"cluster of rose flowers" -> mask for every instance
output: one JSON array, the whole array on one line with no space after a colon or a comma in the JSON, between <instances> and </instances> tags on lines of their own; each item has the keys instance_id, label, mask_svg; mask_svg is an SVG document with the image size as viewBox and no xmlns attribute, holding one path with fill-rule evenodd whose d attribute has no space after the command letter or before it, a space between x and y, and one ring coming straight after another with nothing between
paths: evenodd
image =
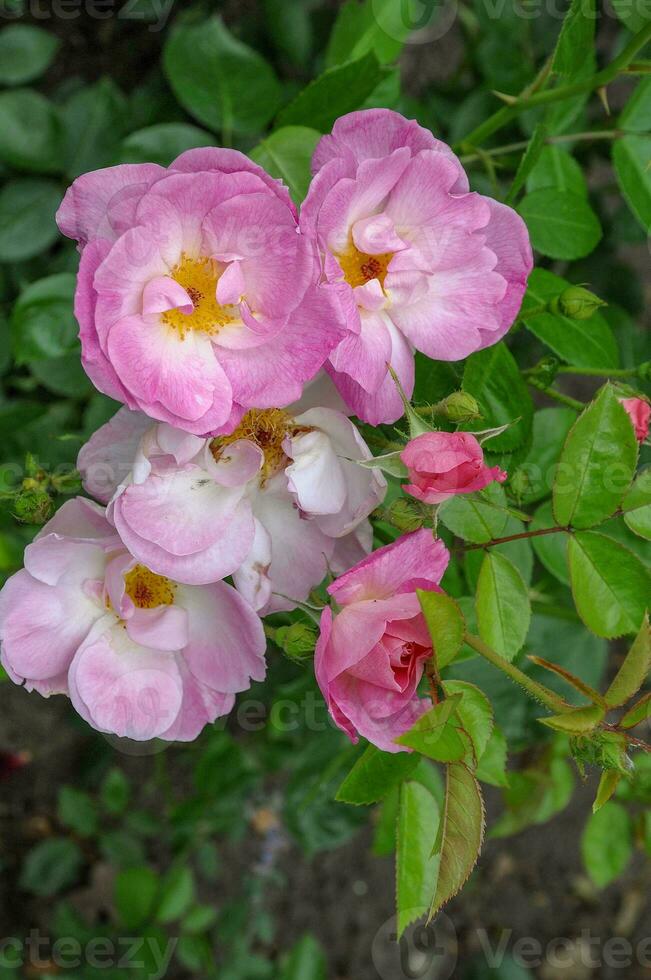
<instances>
[{"instance_id":1,"label":"cluster of rose flowers","mask_svg":"<svg viewBox=\"0 0 651 980\"><path fill-rule=\"evenodd\" d=\"M315 657L315 674L335 723L354 739L360 734L387 751L401 750L394 742L431 705L417 690L432 647L415 589L437 589L450 555L431 530L418 530L373 553L369 515L383 500L387 484L350 415L372 425L398 421L413 390L415 350L437 360L458 360L501 339L517 315L533 261L526 228L513 209L471 191L463 168L450 149L419 125L385 109L343 116L315 148L312 183L299 215L284 185L237 150L217 148L190 149L169 165L122 165L83 175L71 185L56 216L62 233L76 240L81 254L75 302L84 368L98 389L125 406L83 446L77 462L88 496L68 500L26 549L24 565L0 593L1 662L12 680L44 695L66 693L83 719L100 731L136 739L189 740L232 708L237 694L265 676L265 636L261 616L299 606L331 574ZM469 433L429 432L412 439L401 454L410 478L403 490L428 505L507 477L485 464L480 443Z\"/></svg>"}]
</instances>

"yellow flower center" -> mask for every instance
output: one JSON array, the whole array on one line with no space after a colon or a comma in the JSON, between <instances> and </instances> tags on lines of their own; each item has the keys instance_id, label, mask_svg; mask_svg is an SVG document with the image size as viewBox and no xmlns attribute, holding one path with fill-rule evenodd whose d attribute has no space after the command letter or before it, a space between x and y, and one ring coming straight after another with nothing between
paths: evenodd
<instances>
[{"instance_id":1,"label":"yellow flower center","mask_svg":"<svg viewBox=\"0 0 651 980\"><path fill-rule=\"evenodd\" d=\"M271 477L282 470L289 461L282 447L282 443L288 434L294 435L308 430L295 425L293 419L286 411L276 408L269 409L251 409L244 416L238 427L229 435L215 438L211 444L211 451L216 461L222 458L225 447L238 440L249 440L262 449L264 460L260 475L261 486Z\"/></svg>"},{"instance_id":2,"label":"yellow flower center","mask_svg":"<svg viewBox=\"0 0 651 980\"><path fill-rule=\"evenodd\" d=\"M180 261L170 273L172 278L186 290L194 306L194 311L188 315L178 308L164 312L161 317L165 323L179 332L182 340L188 331L199 331L209 334L215 334L225 325L233 322L239 318L239 311L236 305L220 305L216 298L216 287L221 273L218 264L214 259L202 257L195 259L183 255Z\"/></svg>"},{"instance_id":3,"label":"yellow flower center","mask_svg":"<svg viewBox=\"0 0 651 980\"><path fill-rule=\"evenodd\" d=\"M169 579L154 573L144 566L139 564L131 569L125 576L126 593L138 609L151 609L163 605L172 605L174 601L174 593L175 583Z\"/></svg>"},{"instance_id":4,"label":"yellow flower center","mask_svg":"<svg viewBox=\"0 0 651 980\"><path fill-rule=\"evenodd\" d=\"M377 278L383 288L389 264L395 253L384 253L376 255L372 255L361 252L351 243L347 251L336 256L338 262L344 274L345 281L352 287L362 286L373 279Z\"/></svg>"}]
</instances>

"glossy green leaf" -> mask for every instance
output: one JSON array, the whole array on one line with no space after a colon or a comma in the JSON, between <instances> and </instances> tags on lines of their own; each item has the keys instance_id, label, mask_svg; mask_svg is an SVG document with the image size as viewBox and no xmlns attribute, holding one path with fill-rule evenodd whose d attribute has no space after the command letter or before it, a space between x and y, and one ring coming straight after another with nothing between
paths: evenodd
<instances>
[{"instance_id":1,"label":"glossy green leaf","mask_svg":"<svg viewBox=\"0 0 651 980\"><path fill-rule=\"evenodd\" d=\"M444 904L457 894L467 880L477 861L483 840L485 825L484 805L478 782L467 767L461 763L447 766L445 805L442 816L442 825L439 837L439 867L435 894L430 910L430 918L434 917Z\"/></svg>"},{"instance_id":2,"label":"glossy green leaf","mask_svg":"<svg viewBox=\"0 0 651 980\"><path fill-rule=\"evenodd\" d=\"M585 199L576 194L551 188L545 188L528 193L520 203L518 210L527 225L534 248L543 255L555 259L574 260L584 257L592 252L602 237L602 230L597 216Z\"/></svg>"},{"instance_id":3,"label":"glossy green leaf","mask_svg":"<svg viewBox=\"0 0 651 980\"><path fill-rule=\"evenodd\" d=\"M428 790L419 783L408 781L401 787L397 829L396 866L396 894L399 937L411 922L425 915L430 907L436 886L440 857L432 854L439 829L440 813L437 802Z\"/></svg>"},{"instance_id":4,"label":"glossy green leaf","mask_svg":"<svg viewBox=\"0 0 651 980\"><path fill-rule=\"evenodd\" d=\"M446 695L450 697L460 694L462 699L455 705L455 714L472 743L476 762L482 758L490 739L494 724L493 711L489 700L483 692L476 686L465 681L455 680L446 680L443 685Z\"/></svg>"},{"instance_id":5,"label":"glossy green leaf","mask_svg":"<svg viewBox=\"0 0 651 980\"><path fill-rule=\"evenodd\" d=\"M613 769L609 769L602 772L595 800L593 804L593 813L595 813L605 805L615 792L622 777L621 773Z\"/></svg>"},{"instance_id":6,"label":"glossy green leaf","mask_svg":"<svg viewBox=\"0 0 651 980\"><path fill-rule=\"evenodd\" d=\"M363 754L357 761L340 786L336 795L337 801L353 804L371 804L383 799L392 789L410 776L419 763L417 754L384 752L372 745L368 745Z\"/></svg>"},{"instance_id":7,"label":"glossy green leaf","mask_svg":"<svg viewBox=\"0 0 651 980\"><path fill-rule=\"evenodd\" d=\"M617 707L623 705L639 691L651 671L651 636L648 613L644 618L638 634L605 695L605 699L610 707Z\"/></svg>"},{"instance_id":8,"label":"glossy green leaf","mask_svg":"<svg viewBox=\"0 0 651 980\"><path fill-rule=\"evenodd\" d=\"M430 592L417 589L417 594L430 635L436 659L438 669L442 669L453 661L462 645L465 626L463 615L454 599L444 593Z\"/></svg>"},{"instance_id":9,"label":"glossy green leaf","mask_svg":"<svg viewBox=\"0 0 651 980\"><path fill-rule=\"evenodd\" d=\"M460 723L455 714L455 710L463 695L453 695L436 705L418 719L409 731L395 739L396 743L412 748L426 757L438 762L448 762L472 759L472 749L469 737L462 731Z\"/></svg>"},{"instance_id":10,"label":"glossy green leaf","mask_svg":"<svg viewBox=\"0 0 651 980\"><path fill-rule=\"evenodd\" d=\"M547 188L554 188L560 191L568 192L584 198L588 196L587 182L580 164L574 159L568 151L557 145L547 145L542 149L538 161L529 174L526 185L529 192Z\"/></svg>"},{"instance_id":11,"label":"glossy green leaf","mask_svg":"<svg viewBox=\"0 0 651 980\"><path fill-rule=\"evenodd\" d=\"M189 113L210 129L218 132L252 135L260 133L277 110L281 99L280 85L273 69L259 53L234 37L217 16L202 22L182 25L173 30L166 43L163 54L164 70L178 100Z\"/></svg>"},{"instance_id":12,"label":"glossy green leaf","mask_svg":"<svg viewBox=\"0 0 651 980\"><path fill-rule=\"evenodd\" d=\"M483 492L464 495L458 495L441 504L439 511L439 520L452 532L464 540L479 544L500 536L505 526L507 518L506 499L503 489L498 483L490 484Z\"/></svg>"},{"instance_id":13,"label":"glossy green leaf","mask_svg":"<svg viewBox=\"0 0 651 980\"><path fill-rule=\"evenodd\" d=\"M630 421L611 386L607 385L602 388L597 397L582 413L569 433L562 451L554 483L553 494L554 515L559 525L588 528L602 522L616 510L631 483L637 462L638 448Z\"/></svg>"},{"instance_id":14,"label":"glossy green leaf","mask_svg":"<svg viewBox=\"0 0 651 980\"><path fill-rule=\"evenodd\" d=\"M127 127L128 117L128 104L125 95L110 78L103 78L92 85L83 86L71 96L63 106L61 112L63 127L63 149L66 174L71 180L88 171L102 168L114 163L119 151L120 141Z\"/></svg>"},{"instance_id":15,"label":"glossy green leaf","mask_svg":"<svg viewBox=\"0 0 651 980\"><path fill-rule=\"evenodd\" d=\"M619 876L628 865L633 852L631 822L630 818L626 810L621 804L611 801L589 817L581 841L581 850L585 867L593 882L600 888L604 888Z\"/></svg>"},{"instance_id":16,"label":"glossy green leaf","mask_svg":"<svg viewBox=\"0 0 651 980\"><path fill-rule=\"evenodd\" d=\"M397 4L392 0L347 0L340 8L330 37L326 53L326 66L330 67L357 59L372 51L382 64L392 61L397 57L410 30L410 17L405 15L405 4ZM408 7L411 0L407 0Z\"/></svg>"},{"instance_id":17,"label":"glossy green leaf","mask_svg":"<svg viewBox=\"0 0 651 980\"><path fill-rule=\"evenodd\" d=\"M51 180L34 178L20 178L7 181L0 191L0 262L13 262L31 258L49 247L58 238L58 230L55 223L54 217L61 200L61 192L57 183Z\"/></svg>"},{"instance_id":18,"label":"glossy green leaf","mask_svg":"<svg viewBox=\"0 0 651 980\"><path fill-rule=\"evenodd\" d=\"M651 226L651 171L648 164L651 159L651 136L646 135L624 137L615 141L612 152L615 173L620 189L630 208L646 232Z\"/></svg>"},{"instance_id":19,"label":"glossy green leaf","mask_svg":"<svg viewBox=\"0 0 651 980\"><path fill-rule=\"evenodd\" d=\"M78 326L73 313L73 301L75 286L75 277L70 273L59 273L31 283L20 295L13 308L11 322L13 350L18 365L29 361L56 358L69 352L76 346Z\"/></svg>"},{"instance_id":20,"label":"glossy green leaf","mask_svg":"<svg viewBox=\"0 0 651 980\"><path fill-rule=\"evenodd\" d=\"M521 648L527 635L531 617L531 610L527 587L520 573L510 561L502 555L492 552L484 558L479 577L476 595L476 606L478 627L481 638L507 660L512 660Z\"/></svg>"},{"instance_id":21,"label":"glossy green leaf","mask_svg":"<svg viewBox=\"0 0 651 980\"><path fill-rule=\"evenodd\" d=\"M541 123L536 126L525 151L522 156L505 200L506 204L512 204L522 188L529 179L540 158L545 146L547 131L545 125Z\"/></svg>"},{"instance_id":22,"label":"glossy green leaf","mask_svg":"<svg viewBox=\"0 0 651 980\"><path fill-rule=\"evenodd\" d=\"M586 531L569 536L568 554L572 591L577 610L586 626L600 637L612 638L625 634L637 633L643 620L651 587L651 578L648 570L638 557L627 548L610 538L596 532Z\"/></svg>"},{"instance_id":23,"label":"glossy green leaf","mask_svg":"<svg viewBox=\"0 0 651 980\"><path fill-rule=\"evenodd\" d=\"M483 420L465 427L469 430L474 431L501 426L519 420L499 436L490 441L490 452L510 451L522 444L530 435L533 413L533 405L529 391L512 354L506 345L502 342L469 356L466 362L463 379L463 389L475 397L479 403Z\"/></svg>"},{"instance_id":24,"label":"glossy green leaf","mask_svg":"<svg viewBox=\"0 0 651 980\"><path fill-rule=\"evenodd\" d=\"M572 0L570 8L564 18L552 63L552 71L568 78L575 76L583 66L586 56L593 51L596 19L595 0Z\"/></svg>"},{"instance_id":25,"label":"glossy green leaf","mask_svg":"<svg viewBox=\"0 0 651 980\"><path fill-rule=\"evenodd\" d=\"M0 32L0 85L22 85L39 77L50 67L60 45L60 40L51 32L29 24L13 24L3 28Z\"/></svg>"},{"instance_id":26,"label":"glossy green leaf","mask_svg":"<svg viewBox=\"0 0 651 980\"><path fill-rule=\"evenodd\" d=\"M643 697L631 708L626 713L622 718L620 722L621 726L626 729L633 728L651 718L651 691Z\"/></svg>"},{"instance_id":27,"label":"glossy green leaf","mask_svg":"<svg viewBox=\"0 0 651 980\"><path fill-rule=\"evenodd\" d=\"M509 778L507 772L507 758L508 748L506 739L501 729L495 726L475 771L475 776L480 782L499 787L506 787L509 783Z\"/></svg>"},{"instance_id":28,"label":"glossy green leaf","mask_svg":"<svg viewBox=\"0 0 651 980\"><path fill-rule=\"evenodd\" d=\"M54 105L43 95L30 89L18 89L0 93L0 161L17 170L41 173L55 173L61 168L61 127Z\"/></svg>"},{"instance_id":29,"label":"glossy green leaf","mask_svg":"<svg viewBox=\"0 0 651 980\"><path fill-rule=\"evenodd\" d=\"M561 532L531 538L531 543L537 558L550 573L564 585L570 585L570 579L567 558L567 546L568 534ZM552 511L551 502L547 501L535 511L534 518L529 526L531 531L536 531L552 527L555 523Z\"/></svg>"},{"instance_id":30,"label":"glossy green leaf","mask_svg":"<svg viewBox=\"0 0 651 980\"><path fill-rule=\"evenodd\" d=\"M620 362L616 340L610 326L601 312L597 311L587 320L577 321L555 312L533 312L529 315L527 310L535 310L561 294L571 284L548 270L535 268L530 276L522 311L522 317L528 330L537 337L559 357L571 365L582 368L616 368Z\"/></svg>"},{"instance_id":31,"label":"glossy green leaf","mask_svg":"<svg viewBox=\"0 0 651 980\"><path fill-rule=\"evenodd\" d=\"M302 126L311 127L321 132L328 132L339 116L359 108L368 97L383 77L383 70L373 52L369 52L359 59L329 68L314 80L287 106L281 110L276 121L278 126Z\"/></svg>"},{"instance_id":32,"label":"glossy green leaf","mask_svg":"<svg viewBox=\"0 0 651 980\"><path fill-rule=\"evenodd\" d=\"M126 163L136 163L153 162L166 167L179 155L189 149L214 145L215 139L214 135L198 127L186 123L170 122L156 124L133 132L122 141L120 153L120 161Z\"/></svg>"},{"instance_id":33,"label":"glossy green leaf","mask_svg":"<svg viewBox=\"0 0 651 980\"><path fill-rule=\"evenodd\" d=\"M622 502L622 509L624 513L624 520L629 529L638 536L651 541L651 468L647 468L636 477L629 491Z\"/></svg>"},{"instance_id":34,"label":"glossy green leaf","mask_svg":"<svg viewBox=\"0 0 651 980\"><path fill-rule=\"evenodd\" d=\"M540 722L553 730L573 735L583 735L593 731L605 717L605 709L599 705L592 705L576 708L563 714L541 718Z\"/></svg>"},{"instance_id":35,"label":"glossy green leaf","mask_svg":"<svg viewBox=\"0 0 651 980\"><path fill-rule=\"evenodd\" d=\"M272 133L256 146L250 154L253 160L265 168L272 176L282 179L288 187L295 203L300 204L306 196L311 178L311 159L320 135L318 131L305 126L285 126Z\"/></svg>"},{"instance_id":36,"label":"glossy green leaf","mask_svg":"<svg viewBox=\"0 0 651 980\"><path fill-rule=\"evenodd\" d=\"M651 130L651 77L646 77L639 81L619 117L618 122L619 127L629 132L638 132L647 135Z\"/></svg>"}]
</instances>

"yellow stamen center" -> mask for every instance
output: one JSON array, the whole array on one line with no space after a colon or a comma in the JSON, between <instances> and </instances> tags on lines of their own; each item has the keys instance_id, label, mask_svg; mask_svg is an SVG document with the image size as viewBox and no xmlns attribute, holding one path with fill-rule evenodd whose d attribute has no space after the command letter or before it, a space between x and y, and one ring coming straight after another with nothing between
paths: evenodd
<instances>
[{"instance_id":1,"label":"yellow stamen center","mask_svg":"<svg viewBox=\"0 0 651 980\"><path fill-rule=\"evenodd\" d=\"M285 467L289 460L282 447L285 437L290 434L294 435L301 431L308 431L295 425L292 418L286 411L276 408L269 409L251 409L244 416L241 422L232 434L215 438L211 444L211 451L215 460L221 459L226 446L238 440L249 440L260 448L265 456L260 475L261 485Z\"/></svg>"},{"instance_id":2,"label":"yellow stamen center","mask_svg":"<svg viewBox=\"0 0 651 980\"><path fill-rule=\"evenodd\" d=\"M351 243L347 252L335 256L344 274L345 281L352 287L362 286L373 279L378 279L383 288L389 265L394 253L384 253L376 255L372 255L361 252Z\"/></svg>"},{"instance_id":3,"label":"yellow stamen center","mask_svg":"<svg viewBox=\"0 0 651 980\"><path fill-rule=\"evenodd\" d=\"M125 576L126 593L138 609L151 609L163 605L172 605L174 601L174 593L175 583L165 577L154 573L144 566L139 564L131 569Z\"/></svg>"},{"instance_id":4,"label":"yellow stamen center","mask_svg":"<svg viewBox=\"0 0 651 980\"><path fill-rule=\"evenodd\" d=\"M239 318L238 306L218 304L216 297L216 286L221 273L218 264L214 259L202 257L194 259L184 255L169 275L185 288L194 306L194 311L188 315L178 308L164 312L161 317L165 323L179 332L182 340L188 331L199 331L209 334L215 334L224 326Z\"/></svg>"}]
</instances>

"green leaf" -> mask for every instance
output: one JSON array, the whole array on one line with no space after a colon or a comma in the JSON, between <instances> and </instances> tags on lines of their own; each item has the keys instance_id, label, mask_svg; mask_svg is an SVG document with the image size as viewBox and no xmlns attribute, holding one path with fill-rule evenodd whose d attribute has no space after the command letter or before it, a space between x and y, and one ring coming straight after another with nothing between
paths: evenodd
<instances>
[{"instance_id":1,"label":"green leaf","mask_svg":"<svg viewBox=\"0 0 651 980\"><path fill-rule=\"evenodd\" d=\"M417 590L418 599L428 628L436 658L436 663L439 670L451 663L455 658L462 645L465 627L464 617L456 602L449 596L443 593L431 592Z\"/></svg>"},{"instance_id":2,"label":"green leaf","mask_svg":"<svg viewBox=\"0 0 651 980\"><path fill-rule=\"evenodd\" d=\"M522 188L529 179L532 172L536 166L545 146L547 131L543 123L539 123L534 130L526 149L521 158L508 193L504 202L511 205Z\"/></svg>"},{"instance_id":3,"label":"green leaf","mask_svg":"<svg viewBox=\"0 0 651 980\"><path fill-rule=\"evenodd\" d=\"M602 237L602 231L598 218L586 200L576 194L551 188L545 188L528 193L520 203L518 211L527 224L533 247L543 255L554 259L574 260L584 257L592 252Z\"/></svg>"},{"instance_id":4,"label":"green leaf","mask_svg":"<svg viewBox=\"0 0 651 980\"><path fill-rule=\"evenodd\" d=\"M611 708L622 706L638 692L647 678L651 669L651 634L649 628L649 618L647 613L644 618L639 632L629 651L605 695L605 699Z\"/></svg>"},{"instance_id":5,"label":"green leaf","mask_svg":"<svg viewBox=\"0 0 651 980\"><path fill-rule=\"evenodd\" d=\"M78 341L75 341L73 351L60 357L30 362L29 366L32 376L37 379L39 383L53 393L67 397L78 398L91 394L94 390L93 386L83 368L80 359L81 350Z\"/></svg>"},{"instance_id":6,"label":"green leaf","mask_svg":"<svg viewBox=\"0 0 651 980\"><path fill-rule=\"evenodd\" d=\"M578 73L582 68L586 58L593 50L596 19L595 4L594 0L572 0L570 8L564 19L552 62L552 71L566 78L570 78Z\"/></svg>"},{"instance_id":7,"label":"green leaf","mask_svg":"<svg viewBox=\"0 0 651 980\"><path fill-rule=\"evenodd\" d=\"M595 800L593 804L593 813L595 813L605 805L615 792L623 774L614 769L607 769L602 772Z\"/></svg>"},{"instance_id":8,"label":"green leaf","mask_svg":"<svg viewBox=\"0 0 651 980\"><path fill-rule=\"evenodd\" d=\"M497 483L493 483L480 493L460 495L453 497L441 504L438 512L440 521L451 531L463 540L479 544L484 543L500 536L505 526L507 518L506 499L503 488Z\"/></svg>"},{"instance_id":9,"label":"green leaf","mask_svg":"<svg viewBox=\"0 0 651 980\"><path fill-rule=\"evenodd\" d=\"M331 34L326 53L326 66L331 67L360 58L372 50L381 63L391 62L397 57L410 31L409 15L404 16L404 5L396 4L394 0L365 0L361 3L357 0L348 0L340 8Z\"/></svg>"},{"instance_id":10,"label":"green leaf","mask_svg":"<svg viewBox=\"0 0 651 980\"><path fill-rule=\"evenodd\" d=\"M62 107L61 113L64 135L65 173L71 180L88 171L105 167L113 163L118 154L121 139L126 129L128 104L125 96L111 78L103 78L92 85L85 86L73 94Z\"/></svg>"},{"instance_id":11,"label":"green leaf","mask_svg":"<svg viewBox=\"0 0 651 980\"><path fill-rule=\"evenodd\" d=\"M562 714L539 719L540 722L553 730L573 735L583 735L593 731L605 717L605 709L599 705L592 704L584 707L579 707Z\"/></svg>"},{"instance_id":12,"label":"green leaf","mask_svg":"<svg viewBox=\"0 0 651 980\"><path fill-rule=\"evenodd\" d=\"M620 362L616 340L606 319L598 310L589 319L581 321L573 320L559 313L539 312L528 315L527 311L548 303L572 284L546 269L534 269L530 276L521 315L528 330L537 337L562 359L571 365L582 368L616 368Z\"/></svg>"},{"instance_id":13,"label":"green leaf","mask_svg":"<svg viewBox=\"0 0 651 980\"><path fill-rule=\"evenodd\" d=\"M59 237L54 217L61 200L61 192L56 182L47 179L21 178L7 181L0 191L0 262L13 262L31 258L48 248Z\"/></svg>"},{"instance_id":14,"label":"green leaf","mask_svg":"<svg viewBox=\"0 0 651 980\"><path fill-rule=\"evenodd\" d=\"M447 767L445 800L440 837L439 869L435 895L430 910L430 919L434 917L444 904L457 894L464 885L476 863L483 840L485 825L484 805L480 789L476 779L465 765L454 764Z\"/></svg>"},{"instance_id":15,"label":"green leaf","mask_svg":"<svg viewBox=\"0 0 651 980\"><path fill-rule=\"evenodd\" d=\"M588 873L597 887L604 888L625 870L632 856L632 835L630 818L625 807L611 800L589 818L582 836L581 848L584 864Z\"/></svg>"},{"instance_id":16,"label":"green leaf","mask_svg":"<svg viewBox=\"0 0 651 980\"><path fill-rule=\"evenodd\" d=\"M33 282L23 290L13 308L11 322L14 356L18 364L40 359L50 360L70 352L76 347L78 327L73 312L73 301L75 286L75 276L70 273L58 273Z\"/></svg>"},{"instance_id":17,"label":"green leaf","mask_svg":"<svg viewBox=\"0 0 651 980\"><path fill-rule=\"evenodd\" d=\"M510 451L522 444L530 435L533 413L533 405L529 391L512 354L505 343L501 342L468 357L465 366L463 380L463 389L475 397L480 404L483 420L466 426L469 431L498 427L519 420L499 436L490 441L491 452Z\"/></svg>"},{"instance_id":18,"label":"green leaf","mask_svg":"<svg viewBox=\"0 0 651 980\"><path fill-rule=\"evenodd\" d=\"M510 561L502 555L493 552L486 555L480 572L476 596L476 606L478 627L481 638L508 661L512 660L521 648L527 635L530 623L531 610L527 587L520 573Z\"/></svg>"},{"instance_id":19,"label":"green leaf","mask_svg":"<svg viewBox=\"0 0 651 980\"><path fill-rule=\"evenodd\" d=\"M560 532L547 535L532 537L531 544L538 559L549 572L564 585L570 585L570 579L567 558L567 534ZM550 501L546 501L536 510L533 520L529 526L531 531L535 531L552 527L555 525Z\"/></svg>"},{"instance_id":20,"label":"green leaf","mask_svg":"<svg viewBox=\"0 0 651 980\"><path fill-rule=\"evenodd\" d=\"M578 528L589 528L604 521L616 510L632 480L637 462L638 447L630 421L612 386L606 385L601 390L595 400L583 411L570 431L560 457L553 488L553 508L557 523L564 526L571 525Z\"/></svg>"},{"instance_id":21,"label":"green leaf","mask_svg":"<svg viewBox=\"0 0 651 980\"><path fill-rule=\"evenodd\" d=\"M103 806L109 813L116 814L122 813L126 808L129 802L130 796L130 787L127 778L121 769L117 768L113 768L107 774L103 781L100 792L101 800Z\"/></svg>"},{"instance_id":22,"label":"green leaf","mask_svg":"<svg viewBox=\"0 0 651 980\"><path fill-rule=\"evenodd\" d=\"M635 33L641 30L651 19L651 12L648 5L648 0L611 0L612 6L619 20L626 25L631 32Z\"/></svg>"},{"instance_id":23,"label":"green leaf","mask_svg":"<svg viewBox=\"0 0 651 980\"><path fill-rule=\"evenodd\" d=\"M211 905L196 905L189 910L182 920L181 924L181 928L184 933L197 934L203 933L214 925L218 917L217 909Z\"/></svg>"},{"instance_id":24,"label":"green leaf","mask_svg":"<svg viewBox=\"0 0 651 980\"><path fill-rule=\"evenodd\" d=\"M469 737L461 729L459 721L455 714L455 709L461 701L463 695L453 695L441 702L420 717L409 731L395 739L396 743L414 749L421 754L438 762L454 762L472 758L472 748Z\"/></svg>"},{"instance_id":25,"label":"green leaf","mask_svg":"<svg viewBox=\"0 0 651 980\"><path fill-rule=\"evenodd\" d=\"M276 121L278 127L293 125L309 126L321 132L328 132L338 117L360 107L383 78L383 70L374 54L370 52L359 59L329 68L314 80L287 106L281 110Z\"/></svg>"},{"instance_id":26,"label":"green leaf","mask_svg":"<svg viewBox=\"0 0 651 980\"><path fill-rule=\"evenodd\" d=\"M651 718L651 691L643 697L631 708L626 713L620 720L620 726L627 729L633 728Z\"/></svg>"},{"instance_id":27,"label":"green leaf","mask_svg":"<svg viewBox=\"0 0 651 980\"><path fill-rule=\"evenodd\" d=\"M615 174L621 191L631 210L646 232L651 226L651 171L648 164L651 159L651 136L626 136L615 141L612 152Z\"/></svg>"},{"instance_id":28,"label":"green leaf","mask_svg":"<svg viewBox=\"0 0 651 980\"><path fill-rule=\"evenodd\" d=\"M614 540L596 532L587 531L576 533L570 537L568 548L569 564L573 595L577 610L585 625L598 636L612 638L625 634L637 633L644 618L651 582L648 569L634 553Z\"/></svg>"},{"instance_id":29,"label":"green leaf","mask_svg":"<svg viewBox=\"0 0 651 980\"><path fill-rule=\"evenodd\" d=\"M372 848L372 853L377 856L387 856L395 852L396 827L399 808L400 787L396 786L389 793L380 805L379 816L376 824Z\"/></svg>"},{"instance_id":30,"label":"green leaf","mask_svg":"<svg viewBox=\"0 0 651 980\"><path fill-rule=\"evenodd\" d=\"M29 851L22 867L19 884L21 888L41 897L50 897L75 884L79 877L83 863L83 857L80 848L72 840L61 838L49 838L39 843Z\"/></svg>"},{"instance_id":31,"label":"green leaf","mask_svg":"<svg viewBox=\"0 0 651 980\"><path fill-rule=\"evenodd\" d=\"M482 782L499 787L506 787L510 784L507 772L507 754L508 748L506 738L501 730L495 725L484 752L479 761L475 774L476 778Z\"/></svg>"},{"instance_id":32,"label":"green leaf","mask_svg":"<svg viewBox=\"0 0 651 980\"><path fill-rule=\"evenodd\" d=\"M455 680L447 680L442 684L448 698L460 694L462 699L455 706L455 714L472 743L474 752L475 760L479 760L483 755L490 739L494 723L492 707L486 695L476 686L465 681Z\"/></svg>"},{"instance_id":33,"label":"green leaf","mask_svg":"<svg viewBox=\"0 0 651 980\"><path fill-rule=\"evenodd\" d=\"M588 196L587 182L580 165L567 150L555 145L549 145L544 147L535 166L532 170L527 180L527 190L531 192L547 188L554 188L559 191L568 192L584 198Z\"/></svg>"},{"instance_id":34,"label":"green leaf","mask_svg":"<svg viewBox=\"0 0 651 980\"><path fill-rule=\"evenodd\" d=\"M338 801L353 804L372 804L384 798L392 789L410 776L419 763L419 758L416 754L384 752L369 744L363 754L357 761L340 786L335 797Z\"/></svg>"},{"instance_id":35,"label":"green leaf","mask_svg":"<svg viewBox=\"0 0 651 980\"><path fill-rule=\"evenodd\" d=\"M273 132L251 151L252 159L266 169L272 176L282 179L288 187L295 203L300 204L306 196L311 178L311 159L320 135L318 131L305 126L287 126Z\"/></svg>"},{"instance_id":36,"label":"green leaf","mask_svg":"<svg viewBox=\"0 0 651 980\"><path fill-rule=\"evenodd\" d=\"M124 163L139 163L152 162L167 167L179 155L189 149L214 145L215 140L214 135L198 127L184 123L170 122L157 124L133 132L122 141L120 156L120 161Z\"/></svg>"},{"instance_id":37,"label":"green leaf","mask_svg":"<svg viewBox=\"0 0 651 980\"><path fill-rule=\"evenodd\" d=\"M520 498L525 503L532 503L544 498L551 492L556 464L569 430L577 418L577 414L573 409L562 407L540 409L533 417L532 442L526 458L516 472L524 477ZM556 522L551 520L549 526Z\"/></svg>"},{"instance_id":38,"label":"green leaf","mask_svg":"<svg viewBox=\"0 0 651 980\"><path fill-rule=\"evenodd\" d=\"M305 934L294 944L278 980L326 980L327 974L327 962L322 948L317 940L310 934Z\"/></svg>"},{"instance_id":39,"label":"green leaf","mask_svg":"<svg viewBox=\"0 0 651 980\"><path fill-rule=\"evenodd\" d=\"M161 887L160 896L156 912L156 921L163 924L170 923L179 919L188 911L195 898L195 885L193 871L187 866L179 866L170 870L163 879Z\"/></svg>"},{"instance_id":40,"label":"green leaf","mask_svg":"<svg viewBox=\"0 0 651 980\"><path fill-rule=\"evenodd\" d=\"M647 468L636 477L631 488L622 501L622 509L624 513L624 520L629 529L637 535L651 541L651 468Z\"/></svg>"},{"instance_id":41,"label":"green leaf","mask_svg":"<svg viewBox=\"0 0 651 980\"><path fill-rule=\"evenodd\" d=\"M280 103L281 91L277 77L268 62L256 51L235 38L227 29L218 16L199 23L181 25L173 30L166 43L163 54L164 70L178 100L186 110L211 130L244 135L256 135L262 131L276 111Z\"/></svg>"},{"instance_id":42,"label":"green leaf","mask_svg":"<svg viewBox=\"0 0 651 980\"><path fill-rule=\"evenodd\" d=\"M138 928L148 921L153 912L155 903L159 890L159 878L155 871L146 866L128 868L120 872L115 879L114 890L114 896L115 906L122 924L128 928Z\"/></svg>"},{"instance_id":43,"label":"green leaf","mask_svg":"<svg viewBox=\"0 0 651 980\"><path fill-rule=\"evenodd\" d=\"M40 28L26 24L15 24L3 28L0 32L0 85L21 85L40 77L52 64L60 44L59 39L53 34Z\"/></svg>"},{"instance_id":44,"label":"green leaf","mask_svg":"<svg viewBox=\"0 0 651 980\"><path fill-rule=\"evenodd\" d=\"M15 169L40 173L58 172L61 162L61 134L60 125L54 106L41 94L30 89L19 89L0 93L0 161Z\"/></svg>"},{"instance_id":45,"label":"green leaf","mask_svg":"<svg viewBox=\"0 0 651 980\"><path fill-rule=\"evenodd\" d=\"M64 786L59 789L57 813L58 819L61 824L82 836L91 836L97 831L97 814L95 804L89 794L70 786Z\"/></svg>"},{"instance_id":46,"label":"green leaf","mask_svg":"<svg viewBox=\"0 0 651 980\"><path fill-rule=\"evenodd\" d=\"M397 830L396 871L396 894L399 937L409 924L425 915L430 907L436 886L439 856L432 856L439 828L440 813L437 802L425 787L415 782L406 782L401 789Z\"/></svg>"},{"instance_id":47,"label":"green leaf","mask_svg":"<svg viewBox=\"0 0 651 980\"><path fill-rule=\"evenodd\" d=\"M651 77L647 77L639 81L618 119L618 127L629 132L638 132L642 134L648 134L651 129Z\"/></svg>"}]
</instances>

